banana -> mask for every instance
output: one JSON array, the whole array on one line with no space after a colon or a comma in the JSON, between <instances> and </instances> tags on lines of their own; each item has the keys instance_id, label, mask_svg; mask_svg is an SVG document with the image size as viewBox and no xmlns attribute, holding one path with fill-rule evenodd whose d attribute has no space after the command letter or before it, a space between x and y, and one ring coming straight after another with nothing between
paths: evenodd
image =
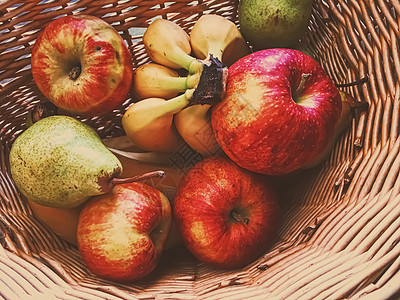
<instances>
[{"instance_id":1,"label":"banana","mask_svg":"<svg viewBox=\"0 0 400 300\"><path fill-rule=\"evenodd\" d=\"M216 140L212 129L211 122L210 105L195 105L187 107L182 110L175 115L174 120L175 125L179 133L188 145L205 157L212 156L216 154L220 149L220 148Z\"/></svg>"},{"instance_id":2,"label":"banana","mask_svg":"<svg viewBox=\"0 0 400 300\"><path fill-rule=\"evenodd\" d=\"M250 49L236 25L231 21L221 16L213 14L205 15L200 17L193 27L190 33L190 43L195 56L200 59L206 59L211 54L220 60L227 66L231 65L243 56L250 54Z\"/></svg>"},{"instance_id":3,"label":"banana","mask_svg":"<svg viewBox=\"0 0 400 300\"><path fill-rule=\"evenodd\" d=\"M189 72L188 77L180 78L174 73L160 67L150 64L137 71L134 80L136 93L140 97L147 98L133 105L128 109L123 118L123 126L126 133L136 145L144 149L154 151L172 151L178 143L176 132L194 149L207 157L220 150L212 131L208 110L213 103L221 100L225 89L227 68L221 63L222 59L228 64L251 52L235 24L225 18L215 15L205 15L196 23L189 36L180 26L173 22L163 19L157 19L150 24L144 34L143 41L147 52L152 61L165 67L176 69L183 68ZM177 94L186 90L192 92L193 99L192 106L179 113L187 104L179 106L177 110L170 103L176 102ZM194 52L201 60L190 55L192 48ZM165 101L170 96L175 98ZM141 118L139 114L147 116Z\"/></svg>"},{"instance_id":4,"label":"banana","mask_svg":"<svg viewBox=\"0 0 400 300\"><path fill-rule=\"evenodd\" d=\"M171 68L176 69L184 68L189 71L189 73L193 74L199 71L202 67L202 63L198 60L190 55L192 50L191 48L189 35L178 25L171 21L164 19L156 19L147 28L143 36L143 42L147 53L152 61Z\"/></svg>"},{"instance_id":5,"label":"banana","mask_svg":"<svg viewBox=\"0 0 400 300\"><path fill-rule=\"evenodd\" d=\"M195 24L190 33L190 42L194 54L198 59L205 60L209 59L211 55L228 66L232 65L235 61L251 52L246 42L235 24L222 16L212 14L201 16ZM212 130L210 119L210 105L194 105L184 109L175 115L174 121L176 128L184 140L194 149L205 157L216 154L220 149Z\"/></svg>"},{"instance_id":6,"label":"banana","mask_svg":"<svg viewBox=\"0 0 400 300\"><path fill-rule=\"evenodd\" d=\"M183 68L187 70L191 76L193 74L197 75L193 79L193 84L196 89L194 95L196 99L196 104L209 104L221 101L225 89L227 77L227 67L223 65L221 61L215 58L211 55L204 60L200 60L190 55L191 51L190 38L188 34L178 25L171 21L163 19L156 19L147 28L143 36L143 41L146 51L153 62L172 68Z\"/></svg>"},{"instance_id":7,"label":"banana","mask_svg":"<svg viewBox=\"0 0 400 300\"><path fill-rule=\"evenodd\" d=\"M135 103L128 107L122 118L122 125L126 134L133 143L144 150L162 152L173 152L182 142L181 138L175 127L173 120L174 114L178 112L188 105L194 90L186 90L185 93L169 100L158 98L148 98Z\"/></svg>"},{"instance_id":8,"label":"banana","mask_svg":"<svg viewBox=\"0 0 400 300\"><path fill-rule=\"evenodd\" d=\"M151 62L140 66L135 70L133 84L134 82L134 92L139 99L154 98L152 97L167 99L175 97L180 93L184 92L188 89L194 88L198 83L200 74L189 75L186 77L179 77L179 74L175 70L159 64Z\"/></svg>"}]
</instances>

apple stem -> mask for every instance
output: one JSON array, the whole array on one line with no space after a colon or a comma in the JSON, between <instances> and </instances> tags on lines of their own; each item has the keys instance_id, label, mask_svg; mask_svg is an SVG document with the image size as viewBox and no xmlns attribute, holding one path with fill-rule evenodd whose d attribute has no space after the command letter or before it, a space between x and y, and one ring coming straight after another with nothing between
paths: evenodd
<instances>
[{"instance_id":1,"label":"apple stem","mask_svg":"<svg viewBox=\"0 0 400 300\"><path fill-rule=\"evenodd\" d=\"M238 213L234 211L231 211L231 216L234 220L243 224L247 225L249 224L249 220L248 218L244 218L243 216Z\"/></svg>"},{"instance_id":2,"label":"apple stem","mask_svg":"<svg viewBox=\"0 0 400 300\"><path fill-rule=\"evenodd\" d=\"M75 80L80 76L81 72L81 66L79 65L75 66L71 69L71 70L68 75L71 80Z\"/></svg>"},{"instance_id":3,"label":"apple stem","mask_svg":"<svg viewBox=\"0 0 400 300\"><path fill-rule=\"evenodd\" d=\"M114 178L111 180L111 184L114 186L120 184L129 183L146 180L154 178L161 178L165 176L165 172L160 170L156 171L154 171L145 173L141 175L133 176L135 177L125 178Z\"/></svg>"},{"instance_id":4,"label":"apple stem","mask_svg":"<svg viewBox=\"0 0 400 300\"><path fill-rule=\"evenodd\" d=\"M294 93L294 98L297 98L297 95L302 92L303 89L307 81L311 76L311 74L309 73L303 73L302 76L301 80L297 88Z\"/></svg>"}]
</instances>

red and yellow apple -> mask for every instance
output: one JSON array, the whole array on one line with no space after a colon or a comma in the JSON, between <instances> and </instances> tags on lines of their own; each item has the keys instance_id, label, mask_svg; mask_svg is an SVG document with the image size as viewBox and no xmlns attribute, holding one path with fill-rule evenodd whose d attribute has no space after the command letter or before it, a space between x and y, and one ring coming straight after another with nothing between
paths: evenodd
<instances>
[{"instance_id":1,"label":"red and yellow apple","mask_svg":"<svg viewBox=\"0 0 400 300\"><path fill-rule=\"evenodd\" d=\"M88 269L98 276L107 279L119 282L125 282L134 280L144 277L153 271L157 265L168 237L171 226L171 210L169 202L165 195L152 187L143 183L136 182L116 185L111 193L93 197L85 206L81 212L77 229L77 236L78 248Z\"/></svg>"},{"instance_id":2,"label":"red and yellow apple","mask_svg":"<svg viewBox=\"0 0 400 300\"><path fill-rule=\"evenodd\" d=\"M96 17L87 15L68 15L51 21L40 34L36 41L32 50L31 63L32 74L37 86L44 96L60 108L70 112L87 115L101 115L110 112L124 102L131 87L133 69L131 57L126 43L115 29L108 23Z\"/></svg>"},{"instance_id":3,"label":"red and yellow apple","mask_svg":"<svg viewBox=\"0 0 400 300\"><path fill-rule=\"evenodd\" d=\"M291 49L268 49L255 52L238 60L229 68L229 72L225 98L212 109L212 125L215 136L222 149L231 159L244 168L259 173L271 175L287 174L309 164L324 151L334 134L335 127L341 113L341 98L338 90L332 80L315 60L299 51Z\"/></svg>"},{"instance_id":4,"label":"red and yellow apple","mask_svg":"<svg viewBox=\"0 0 400 300\"><path fill-rule=\"evenodd\" d=\"M178 186L177 193L173 203L173 213L177 228L181 235L183 242L193 255L203 262L219 268L237 268L249 263L267 251L276 238L279 224L279 209L275 192L268 182L258 174L251 172L240 167L229 159L220 157L210 157L196 164L184 177Z\"/></svg>"},{"instance_id":5,"label":"red and yellow apple","mask_svg":"<svg viewBox=\"0 0 400 300\"><path fill-rule=\"evenodd\" d=\"M306 169L314 167L327 159L340 135L347 129L350 127L352 118L352 107L355 101L353 97L349 94L340 90L339 92L341 96L342 103L342 107L341 114L339 120L336 124L333 136L332 137L323 151L319 155L315 157L313 161L302 167Z\"/></svg>"}]
</instances>

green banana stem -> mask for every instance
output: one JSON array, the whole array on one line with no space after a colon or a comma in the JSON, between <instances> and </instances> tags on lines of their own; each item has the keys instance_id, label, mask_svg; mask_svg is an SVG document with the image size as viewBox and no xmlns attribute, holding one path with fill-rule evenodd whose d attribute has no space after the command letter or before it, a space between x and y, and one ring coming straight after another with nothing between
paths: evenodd
<instances>
[{"instance_id":1,"label":"green banana stem","mask_svg":"<svg viewBox=\"0 0 400 300\"><path fill-rule=\"evenodd\" d=\"M196 88L199 82L201 75L200 71L199 73L198 71L197 73L190 75L186 77L186 89L191 89Z\"/></svg>"},{"instance_id":2,"label":"green banana stem","mask_svg":"<svg viewBox=\"0 0 400 300\"><path fill-rule=\"evenodd\" d=\"M174 98L168 100L162 103L157 109L160 116L162 115L169 114L174 114L180 111L184 108L189 104L194 92L194 89L189 89L184 93Z\"/></svg>"},{"instance_id":3,"label":"green banana stem","mask_svg":"<svg viewBox=\"0 0 400 300\"><path fill-rule=\"evenodd\" d=\"M193 59L190 63L188 67L189 68L186 68L189 72L191 74L201 73L203 70L203 64L200 60L193 58Z\"/></svg>"},{"instance_id":4,"label":"green banana stem","mask_svg":"<svg viewBox=\"0 0 400 300\"><path fill-rule=\"evenodd\" d=\"M189 104L195 90L196 89L188 89L182 94L176 97L162 102L158 102L156 107L154 106L150 106L140 107L135 110L135 123L140 124L139 127L143 128L147 126L152 122L157 119L164 116L169 116L173 115L181 110ZM146 117L151 114L151 117ZM145 99L141 101L146 101L146 99ZM133 103L133 108L135 105Z\"/></svg>"},{"instance_id":5,"label":"green banana stem","mask_svg":"<svg viewBox=\"0 0 400 300\"><path fill-rule=\"evenodd\" d=\"M188 77L181 77L165 76L158 78L158 82L161 88L165 90L171 91L182 92L186 91L188 89L192 89L196 87L200 79L200 73L195 73L197 74L193 74L186 76Z\"/></svg>"},{"instance_id":6,"label":"green banana stem","mask_svg":"<svg viewBox=\"0 0 400 300\"><path fill-rule=\"evenodd\" d=\"M172 53L172 54L168 59L172 62L180 66L190 72L188 73L190 74L194 74L200 72L201 72L203 65L199 60L186 53L183 51L176 51Z\"/></svg>"}]
</instances>

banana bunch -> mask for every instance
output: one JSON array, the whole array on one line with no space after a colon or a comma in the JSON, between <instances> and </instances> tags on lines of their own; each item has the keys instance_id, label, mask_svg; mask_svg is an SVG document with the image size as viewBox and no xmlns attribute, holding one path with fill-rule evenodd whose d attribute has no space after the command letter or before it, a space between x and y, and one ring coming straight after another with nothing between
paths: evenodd
<instances>
[{"instance_id":1,"label":"banana bunch","mask_svg":"<svg viewBox=\"0 0 400 300\"><path fill-rule=\"evenodd\" d=\"M144 46L149 57L152 61L137 68L134 73L133 84L134 92L140 100L129 107L122 118L122 125L127 135L133 143L144 150L162 152L171 152L184 142L205 157L217 153L219 146L214 137L210 121L211 115L212 100L206 99L210 93L208 89L211 81L207 81L206 72L211 65L216 64L225 70L238 59L250 53L250 49L235 24L221 16L211 14L200 17L193 27L189 35L178 25L171 21L163 19L157 19L149 25L143 37ZM210 87L216 90L220 87Z\"/></svg>"}]
</instances>

